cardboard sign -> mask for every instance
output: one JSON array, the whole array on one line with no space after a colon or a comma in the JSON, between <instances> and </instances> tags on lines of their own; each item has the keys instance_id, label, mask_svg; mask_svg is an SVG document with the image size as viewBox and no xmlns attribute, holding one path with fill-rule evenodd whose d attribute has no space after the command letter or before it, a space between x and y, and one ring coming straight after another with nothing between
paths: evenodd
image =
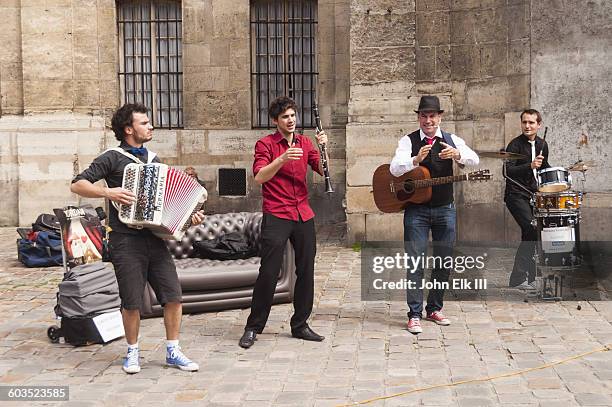
<instances>
[{"instance_id":1,"label":"cardboard sign","mask_svg":"<svg viewBox=\"0 0 612 407\"><path fill-rule=\"evenodd\" d=\"M121 313L119 310L117 310L112 312L104 313L93 318L92 319L102 338L105 343L117 338L121 337L125 335Z\"/></svg>"}]
</instances>

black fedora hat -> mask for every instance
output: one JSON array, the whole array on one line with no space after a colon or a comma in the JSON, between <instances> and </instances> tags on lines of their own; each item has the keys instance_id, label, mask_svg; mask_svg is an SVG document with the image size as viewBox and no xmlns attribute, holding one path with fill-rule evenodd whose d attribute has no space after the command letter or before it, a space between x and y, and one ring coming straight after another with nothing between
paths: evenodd
<instances>
[{"instance_id":1,"label":"black fedora hat","mask_svg":"<svg viewBox=\"0 0 612 407\"><path fill-rule=\"evenodd\" d=\"M440 102L438 96L422 96L420 100L418 108L415 112L416 113L429 111L429 112L433 111L441 113L445 112L440 107Z\"/></svg>"}]
</instances>

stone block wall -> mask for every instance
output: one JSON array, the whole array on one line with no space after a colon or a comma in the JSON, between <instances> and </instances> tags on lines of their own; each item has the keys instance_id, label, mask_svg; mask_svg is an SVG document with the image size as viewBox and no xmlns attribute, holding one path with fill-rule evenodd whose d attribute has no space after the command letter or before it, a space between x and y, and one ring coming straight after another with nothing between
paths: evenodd
<instances>
[{"instance_id":1,"label":"stone block wall","mask_svg":"<svg viewBox=\"0 0 612 407\"><path fill-rule=\"evenodd\" d=\"M585 175L577 172L572 173L574 185L585 192L580 233L583 240L612 240L612 185L610 178L612 167L609 158L612 154L609 139L612 129L610 114L612 107L611 91L612 73L610 62L612 55L612 38L609 33L612 28L612 3L605 0L581 1L579 8L573 4L549 0L532 2L532 26L531 96L532 104L540 109L544 117L544 125L549 127L547 138L550 148L550 161L552 166L567 166L579 160L587 161L592 165ZM587 144L579 143L582 136L586 138Z\"/></svg>"},{"instance_id":2,"label":"stone block wall","mask_svg":"<svg viewBox=\"0 0 612 407\"><path fill-rule=\"evenodd\" d=\"M414 111L422 94L438 95L445 111L441 127L458 135L476 150L496 150L504 146L505 114L524 108L529 102L529 54L520 45L529 40L529 1L515 1L511 6L504 1L365 1L354 0L351 9L351 93L347 134L347 209L349 223L354 221L366 228L362 235L349 232L349 240L353 241L376 236L385 236L390 240L402 238L402 221L380 222L381 216L371 202L371 175L378 165L390 162L400 137L419 128ZM499 162L484 160L481 166L490 168L496 176L496 181L479 184L455 184L456 201L461 211L485 212L503 226L504 216L500 202L502 187ZM470 230L470 226L459 223L459 230ZM515 54L520 51L521 59L519 63ZM363 142L367 134L372 141ZM486 233L487 238L500 238ZM518 64L520 69L508 69ZM368 218L378 219L369 223Z\"/></svg>"},{"instance_id":3,"label":"stone block wall","mask_svg":"<svg viewBox=\"0 0 612 407\"><path fill-rule=\"evenodd\" d=\"M195 1L183 1L184 59L184 85L185 129L178 132L180 147L176 164L193 165L201 176L212 188L207 206L213 210L254 210L261 207L261 188L253 180L251 169L254 143L272 130L252 130L251 75L250 1L246 0L235 1L219 0ZM330 195L324 193L323 178L309 174L310 202L320 222L332 222L345 220L343 204L345 192L345 137L348 73L348 1L333 1L325 0L318 3L318 68L319 72L318 99L322 122L330 140L329 148L331 176L335 192ZM247 197L220 197L217 193L217 169L228 168L247 168ZM314 136L314 130L307 130L305 135Z\"/></svg>"},{"instance_id":4,"label":"stone block wall","mask_svg":"<svg viewBox=\"0 0 612 407\"><path fill-rule=\"evenodd\" d=\"M612 111L611 82L612 38L610 34L612 3L604 0L586 2L580 7L558 7L556 1L546 0L534 3L533 9L532 82L531 95L534 105L540 106L545 120L544 125L549 126L547 141L550 146L550 160L553 165L566 166L580 159L592 162L593 166L587 173L585 188L589 192L612 193L612 184L609 176L612 172L612 164L609 159L611 153L609 139L612 132L612 121L610 115ZM586 135L588 145L580 144L581 135Z\"/></svg>"},{"instance_id":5,"label":"stone block wall","mask_svg":"<svg viewBox=\"0 0 612 407\"><path fill-rule=\"evenodd\" d=\"M371 175L377 166L390 162L401 136L419 128L414 111L421 95L432 94L439 96L445 111L441 127L460 136L475 150L492 151L505 147L512 138L520 134L519 112L528 107L540 109L544 114L545 124L555 128L556 137L548 140L551 145L551 158L564 167L577 159L592 160L599 167L590 171L586 185L592 199L612 203L607 195L611 184L604 181L610 171L605 159L610 148L603 142L610 121L586 120L584 115L609 116L609 92L610 70L605 68L610 46L609 25L610 3L602 0L588 2L584 9L568 2L516 0L353 0L351 4L351 73L347 146L347 213L349 242L369 239L398 240L402 238L403 228L400 216L382 214L374 208L371 196ZM482 158L480 167L491 169L494 179L488 182L455 184L455 199L458 209L459 239L510 242L519 239L519 231L503 204L504 181L501 174L502 161ZM589 136L589 145L578 148L563 148L568 145L576 147L581 132ZM599 101L591 107L586 107L590 101Z\"/></svg>"},{"instance_id":6,"label":"stone block wall","mask_svg":"<svg viewBox=\"0 0 612 407\"><path fill-rule=\"evenodd\" d=\"M16 0L14 1L5 1L0 4L0 12L3 22L3 27L0 31L0 114L19 114L23 113L23 79L21 49L21 11L20 2Z\"/></svg>"},{"instance_id":7,"label":"stone block wall","mask_svg":"<svg viewBox=\"0 0 612 407\"><path fill-rule=\"evenodd\" d=\"M0 7L3 24L0 40L0 184L3 198L0 204L0 225L28 225L40 212L48 212L54 207L76 202L76 198L70 195L68 187L74 171L90 161L104 148L105 121L118 104L117 47L115 4L114 0L83 1L61 0L43 1L3 1Z\"/></svg>"},{"instance_id":8,"label":"stone block wall","mask_svg":"<svg viewBox=\"0 0 612 407\"><path fill-rule=\"evenodd\" d=\"M414 111L422 94L438 94L445 110L442 128L459 134L476 150L497 150L521 132L517 113L528 106L542 110L549 133L552 163L565 166L578 159L594 162L584 184L589 194L584 204L601 212L612 206L606 136L608 129L610 72L608 65L610 2L593 0L579 8L567 2L519 0L318 0L318 101L324 127L330 136L330 163L335 194L324 194L322 178L310 175L311 201L321 223L346 219L350 241L372 238L401 239L401 215L383 215L374 208L371 193L371 176L376 166L390 162L400 137L418 128ZM27 205L61 201L59 194L64 190L66 203L77 199L50 179L55 173L63 186L75 171L83 169L97 153L116 142L107 127L111 112L119 106L118 53L115 0L7 0L0 3L3 27L0 37L0 185L4 199L0 202L0 225L27 224L40 208ZM254 210L260 206L260 188L253 183L251 171L253 144L268 131L251 129L249 1L209 0L183 0L184 129L156 131L152 146L168 164L184 167L192 164L207 183L209 194L208 210ZM480 168L490 168L495 179L482 184L464 183L455 185L461 239L514 241L519 233L502 202L501 161L482 158ZM217 170L222 167L247 168L247 198L218 197ZM55 161L43 164L41 140L48 140ZM577 146L578 137L585 133L589 144Z\"/></svg>"},{"instance_id":9,"label":"stone block wall","mask_svg":"<svg viewBox=\"0 0 612 407\"><path fill-rule=\"evenodd\" d=\"M3 198L0 205L0 225L30 225L39 213L49 213L54 208L77 203L78 199L69 192L70 181L79 170L106 148L104 118L81 114L60 113L20 116L5 116L0 119L0 147L1 189ZM93 204L100 205L102 200L91 200Z\"/></svg>"},{"instance_id":10,"label":"stone block wall","mask_svg":"<svg viewBox=\"0 0 612 407\"><path fill-rule=\"evenodd\" d=\"M42 1L22 0L1 2L0 9L5 24L0 35L0 183L4 198L0 206L0 225L29 224L37 213L81 199L69 193L68 184L74 173L83 170L97 154L117 143L108 127L112 113L120 104L118 73L119 59L115 0L66 0ZM251 81L250 0L183 0L183 84L184 128L173 130L156 129L150 149L156 151L164 162L179 167L194 166L209 190L207 212L254 210L261 208L261 191L252 178L253 147L257 139L272 131L251 129ZM323 178L309 174L310 200L320 222L344 221L345 173L345 135L349 74L349 1L321 0L319 4L318 40L319 106L324 127L330 138L329 152L334 194L324 194ZM217 173L219 168L245 168L247 172L247 197L219 197ZM44 158L44 143L50 143L49 159ZM313 136L313 130L307 130L306 135Z\"/></svg>"},{"instance_id":11,"label":"stone block wall","mask_svg":"<svg viewBox=\"0 0 612 407\"><path fill-rule=\"evenodd\" d=\"M33 113L55 111L67 111L103 115L116 107L119 96L117 70L118 63L115 2L111 0L97 1L67 1L50 2L22 1L20 12L20 36L18 46L21 52L23 107L25 113Z\"/></svg>"}]
</instances>

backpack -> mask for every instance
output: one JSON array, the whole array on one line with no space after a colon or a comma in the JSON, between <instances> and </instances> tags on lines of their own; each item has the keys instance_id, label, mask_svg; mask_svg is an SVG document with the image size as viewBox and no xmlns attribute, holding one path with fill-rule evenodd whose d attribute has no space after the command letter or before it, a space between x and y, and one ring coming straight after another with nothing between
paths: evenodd
<instances>
[{"instance_id":1,"label":"backpack","mask_svg":"<svg viewBox=\"0 0 612 407\"><path fill-rule=\"evenodd\" d=\"M61 240L60 234L56 232L45 231L35 232L34 240L26 239L17 239L18 253L18 258L26 267L36 267L59 266L63 265L63 258Z\"/></svg>"},{"instance_id":2,"label":"backpack","mask_svg":"<svg viewBox=\"0 0 612 407\"><path fill-rule=\"evenodd\" d=\"M60 233L60 224L58 219L55 215L43 213L38 216L36 220L32 225L32 231L50 231Z\"/></svg>"},{"instance_id":3,"label":"backpack","mask_svg":"<svg viewBox=\"0 0 612 407\"><path fill-rule=\"evenodd\" d=\"M250 245L246 237L243 233L235 232L231 232L214 239L194 242L194 257L216 260L229 260L244 259L252 257L257 254L257 248Z\"/></svg>"}]
</instances>

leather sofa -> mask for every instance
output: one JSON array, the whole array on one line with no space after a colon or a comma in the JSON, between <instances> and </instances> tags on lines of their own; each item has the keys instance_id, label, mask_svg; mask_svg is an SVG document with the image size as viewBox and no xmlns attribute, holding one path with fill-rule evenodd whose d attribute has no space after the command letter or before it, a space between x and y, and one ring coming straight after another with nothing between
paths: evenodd
<instances>
[{"instance_id":1,"label":"leather sofa","mask_svg":"<svg viewBox=\"0 0 612 407\"><path fill-rule=\"evenodd\" d=\"M174 258L180 283L182 288L183 313L191 313L250 307L254 284L257 278L260 262L260 257L236 260L212 260L191 257L194 253L193 242L205 239L213 239L230 232L244 233L250 243L255 243L260 248L260 228L263 215L259 212L240 212L223 214L207 215L203 223L188 229L181 241L167 241L168 246ZM292 246L288 241L275 292L273 303L292 302L295 279L295 260ZM151 287L147 283L141 315L145 317L160 316L164 312Z\"/></svg>"}]
</instances>

